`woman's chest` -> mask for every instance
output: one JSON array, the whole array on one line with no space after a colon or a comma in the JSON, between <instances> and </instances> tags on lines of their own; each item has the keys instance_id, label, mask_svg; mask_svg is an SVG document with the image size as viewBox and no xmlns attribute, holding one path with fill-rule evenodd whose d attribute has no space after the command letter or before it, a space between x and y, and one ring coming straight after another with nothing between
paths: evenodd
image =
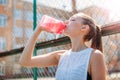
<instances>
[{"instance_id":1,"label":"woman's chest","mask_svg":"<svg viewBox=\"0 0 120 80\"><path fill-rule=\"evenodd\" d=\"M83 77L86 73L86 68L87 68L86 64L86 60L83 59L85 59L84 55L80 57L76 57L74 56L70 57L70 56L65 58L64 61L61 61L58 66L57 70L56 75L57 80L84 80L82 79Z\"/></svg>"}]
</instances>

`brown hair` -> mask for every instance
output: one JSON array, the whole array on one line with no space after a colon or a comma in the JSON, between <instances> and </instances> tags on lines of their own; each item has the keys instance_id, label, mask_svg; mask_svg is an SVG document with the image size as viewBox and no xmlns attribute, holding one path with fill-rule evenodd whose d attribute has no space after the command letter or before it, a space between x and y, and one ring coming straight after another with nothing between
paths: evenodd
<instances>
[{"instance_id":1,"label":"brown hair","mask_svg":"<svg viewBox=\"0 0 120 80\"><path fill-rule=\"evenodd\" d=\"M92 48L100 50L102 52L103 52L102 45L101 31L100 27L95 24L95 22L91 17L84 14L83 13L81 17L80 15L81 20L82 18L83 24L88 25L89 25L90 29L88 33L84 36L84 41L90 41L92 38L92 42L91 46Z\"/></svg>"}]
</instances>

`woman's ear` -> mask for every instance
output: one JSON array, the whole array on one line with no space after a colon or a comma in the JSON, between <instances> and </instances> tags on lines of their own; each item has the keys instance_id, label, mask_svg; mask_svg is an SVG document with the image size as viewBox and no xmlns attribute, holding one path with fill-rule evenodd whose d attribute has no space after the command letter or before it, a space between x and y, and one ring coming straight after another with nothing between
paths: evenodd
<instances>
[{"instance_id":1,"label":"woman's ear","mask_svg":"<svg viewBox=\"0 0 120 80\"><path fill-rule=\"evenodd\" d=\"M88 25L84 25L82 26L81 27L81 31L88 31L89 30L89 26Z\"/></svg>"}]
</instances>

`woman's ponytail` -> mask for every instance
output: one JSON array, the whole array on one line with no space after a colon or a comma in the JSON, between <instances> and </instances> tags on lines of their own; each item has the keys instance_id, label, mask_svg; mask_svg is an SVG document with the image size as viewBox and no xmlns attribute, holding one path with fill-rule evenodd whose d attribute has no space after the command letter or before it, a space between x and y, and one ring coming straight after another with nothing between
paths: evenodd
<instances>
[{"instance_id":1,"label":"woman's ponytail","mask_svg":"<svg viewBox=\"0 0 120 80\"><path fill-rule=\"evenodd\" d=\"M103 52L102 43L101 30L97 25L96 28L96 32L94 37L92 38L92 42L91 46L92 48L100 50L102 52Z\"/></svg>"},{"instance_id":2,"label":"woman's ponytail","mask_svg":"<svg viewBox=\"0 0 120 80\"><path fill-rule=\"evenodd\" d=\"M100 27L96 25L95 21L94 21L92 17L91 19L91 17L86 15L82 15L81 19L83 20L83 24L85 25L89 25L90 30L84 37L84 41L91 41L89 40L93 41L91 43L91 48L97 49L101 51L102 52L103 52L102 43L102 36L101 38L102 34L101 36L101 31Z\"/></svg>"}]
</instances>

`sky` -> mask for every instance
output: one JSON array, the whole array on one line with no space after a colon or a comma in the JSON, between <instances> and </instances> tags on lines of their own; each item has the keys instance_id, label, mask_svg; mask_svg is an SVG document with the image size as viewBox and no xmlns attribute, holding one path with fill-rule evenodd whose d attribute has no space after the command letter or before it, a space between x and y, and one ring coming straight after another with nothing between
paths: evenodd
<instances>
[{"instance_id":1,"label":"sky","mask_svg":"<svg viewBox=\"0 0 120 80\"><path fill-rule=\"evenodd\" d=\"M70 11L72 11L71 4L72 4L72 0L37 0L37 4L42 4L43 5L52 7L65 10ZM101 2L102 3L105 1L103 0L76 0L77 9L83 9L92 5L97 5ZM34 0L24 0L27 1L31 2Z\"/></svg>"},{"instance_id":2,"label":"sky","mask_svg":"<svg viewBox=\"0 0 120 80\"><path fill-rule=\"evenodd\" d=\"M119 15L120 11L120 0L105 0L104 3L104 5L99 5L102 7L109 10L111 20L112 18L113 20L114 21L118 21L119 20L120 22L120 13Z\"/></svg>"},{"instance_id":3,"label":"sky","mask_svg":"<svg viewBox=\"0 0 120 80\"><path fill-rule=\"evenodd\" d=\"M114 19L115 20L120 20L120 14L119 16L120 10L120 0L76 0L76 4L77 10L81 10L90 6L95 5L99 6L108 10L110 14L110 18ZM71 3L72 0L37 0L37 4L39 4L51 7L64 10L71 12L72 10L71 5L72 1ZM34 0L24 0L27 1L31 2Z\"/></svg>"}]
</instances>

